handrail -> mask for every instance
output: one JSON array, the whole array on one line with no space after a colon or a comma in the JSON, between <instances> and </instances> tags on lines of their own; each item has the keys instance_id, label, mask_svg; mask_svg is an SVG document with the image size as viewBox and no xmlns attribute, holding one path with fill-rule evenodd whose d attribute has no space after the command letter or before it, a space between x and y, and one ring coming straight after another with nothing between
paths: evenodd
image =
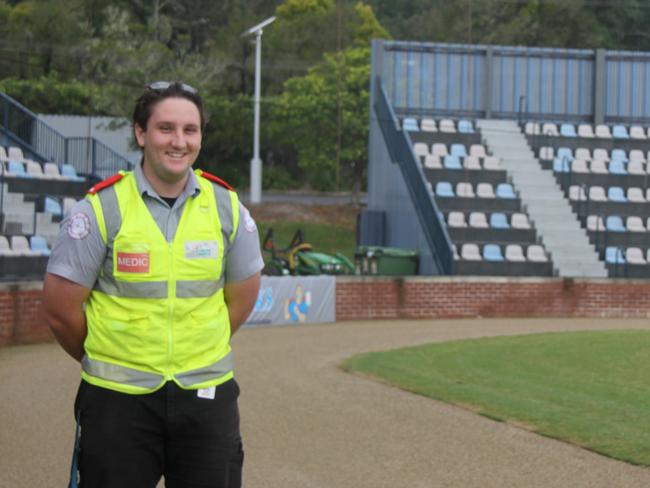
<instances>
[{"instance_id":1,"label":"handrail","mask_svg":"<svg viewBox=\"0 0 650 488\"><path fill-rule=\"evenodd\" d=\"M527 99L525 95L521 95L519 98L518 119L518 125L521 125L524 119L523 118L524 109L523 107L525 101L525 107L526 116L528 112L528 108Z\"/></svg>"},{"instance_id":2,"label":"handrail","mask_svg":"<svg viewBox=\"0 0 650 488\"><path fill-rule=\"evenodd\" d=\"M441 215L431 193L427 190L426 181L423 171L413 150L413 145L407 132L400 127L399 122L390 104L386 93L379 77L374 80L376 93L374 107L375 113L392 161L398 165L400 169L415 208L416 214L419 220L430 248L432 257L441 274L453 274L453 256L452 243L445 226L441 220Z\"/></svg>"}]
</instances>

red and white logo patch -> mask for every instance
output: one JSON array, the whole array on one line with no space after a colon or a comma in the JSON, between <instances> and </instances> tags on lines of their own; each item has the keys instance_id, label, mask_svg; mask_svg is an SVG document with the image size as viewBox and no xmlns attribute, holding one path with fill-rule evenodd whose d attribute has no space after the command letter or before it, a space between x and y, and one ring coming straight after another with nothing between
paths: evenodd
<instances>
[{"instance_id":1,"label":"red and white logo patch","mask_svg":"<svg viewBox=\"0 0 650 488\"><path fill-rule=\"evenodd\" d=\"M79 212L71 216L68 222L67 231L68 235L72 238L76 240L80 240L85 238L89 235L90 231L90 220L88 216L83 213Z\"/></svg>"},{"instance_id":2,"label":"red and white logo patch","mask_svg":"<svg viewBox=\"0 0 650 488\"><path fill-rule=\"evenodd\" d=\"M135 253L117 252L117 271L128 273L148 273L150 268L149 253Z\"/></svg>"}]
</instances>

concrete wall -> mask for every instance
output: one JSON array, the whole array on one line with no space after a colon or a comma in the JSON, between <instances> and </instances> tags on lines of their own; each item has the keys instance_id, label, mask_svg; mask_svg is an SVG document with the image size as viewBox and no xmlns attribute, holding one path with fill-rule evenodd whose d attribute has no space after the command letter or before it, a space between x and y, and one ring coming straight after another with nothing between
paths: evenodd
<instances>
[{"instance_id":1,"label":"concrete wall","mask_svg":"<svg viewBox=\"0 0 650 488\"><path fill-rule=\"evenodd\" d=\"M634 280L579 280L547 278L421 277L398 279L376 277L341 277L336 280L336 321L352 320L499 317L596 317L650 318L650 281ZM0 283L0 346L41 342L54 340L52 334L38 316L41 299L42 282Z\"/></svg>"}]
</instances>

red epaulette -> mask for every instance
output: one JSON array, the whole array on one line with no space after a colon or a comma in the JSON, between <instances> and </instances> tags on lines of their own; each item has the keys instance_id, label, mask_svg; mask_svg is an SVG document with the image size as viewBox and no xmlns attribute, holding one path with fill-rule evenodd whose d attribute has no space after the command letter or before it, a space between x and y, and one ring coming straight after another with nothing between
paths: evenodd
<instances>
[{"instance_id":1,"label":"red epaulette","mask_svg":"<svg viewBox=\"0 0 650 488\"><path fill-rule=\"evenodd\" d=\"M233 187L232 187L226 182L220 178L214 175L209 173L202 170L200 170L200 175L205 178L222 186L227 189L231 191L234 191Z\"/></svg>"},{"instance_id":2,"label":"red epaulette","mask_svg":"<svg viewBox=\"0 0 650 488\"><path fill-rule=\"evenodd\" d=\"M124 173L116 173L110 177L96 184L88 190L87 194L95 195L99 191L112 185L119 181L124 177Z\"/></svg>"}]
</instances>

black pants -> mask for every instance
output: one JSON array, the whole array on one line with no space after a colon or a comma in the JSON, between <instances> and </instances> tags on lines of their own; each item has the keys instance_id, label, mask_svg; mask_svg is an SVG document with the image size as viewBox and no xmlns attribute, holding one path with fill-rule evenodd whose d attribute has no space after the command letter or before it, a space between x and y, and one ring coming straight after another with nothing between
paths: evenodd
<instances>
[{"instance_id":1,"label":"black pants","mask_svg":"<svg viewBox=\"0 0 650 488\"><path fill-rule=\"evenodd\" d=\"M81 488L155 488L160 478L164 475L166 488L240 488L243 454L240 434L238 405L239 387L234 379L216 387L214 399L199 398L196 390L183 390L171 381L154 393L142 395L130 395L94 386L84 381L80 385L75 403L75 412L80 411L81 433L79 464Z\"/></svg>"}]
</instances>

